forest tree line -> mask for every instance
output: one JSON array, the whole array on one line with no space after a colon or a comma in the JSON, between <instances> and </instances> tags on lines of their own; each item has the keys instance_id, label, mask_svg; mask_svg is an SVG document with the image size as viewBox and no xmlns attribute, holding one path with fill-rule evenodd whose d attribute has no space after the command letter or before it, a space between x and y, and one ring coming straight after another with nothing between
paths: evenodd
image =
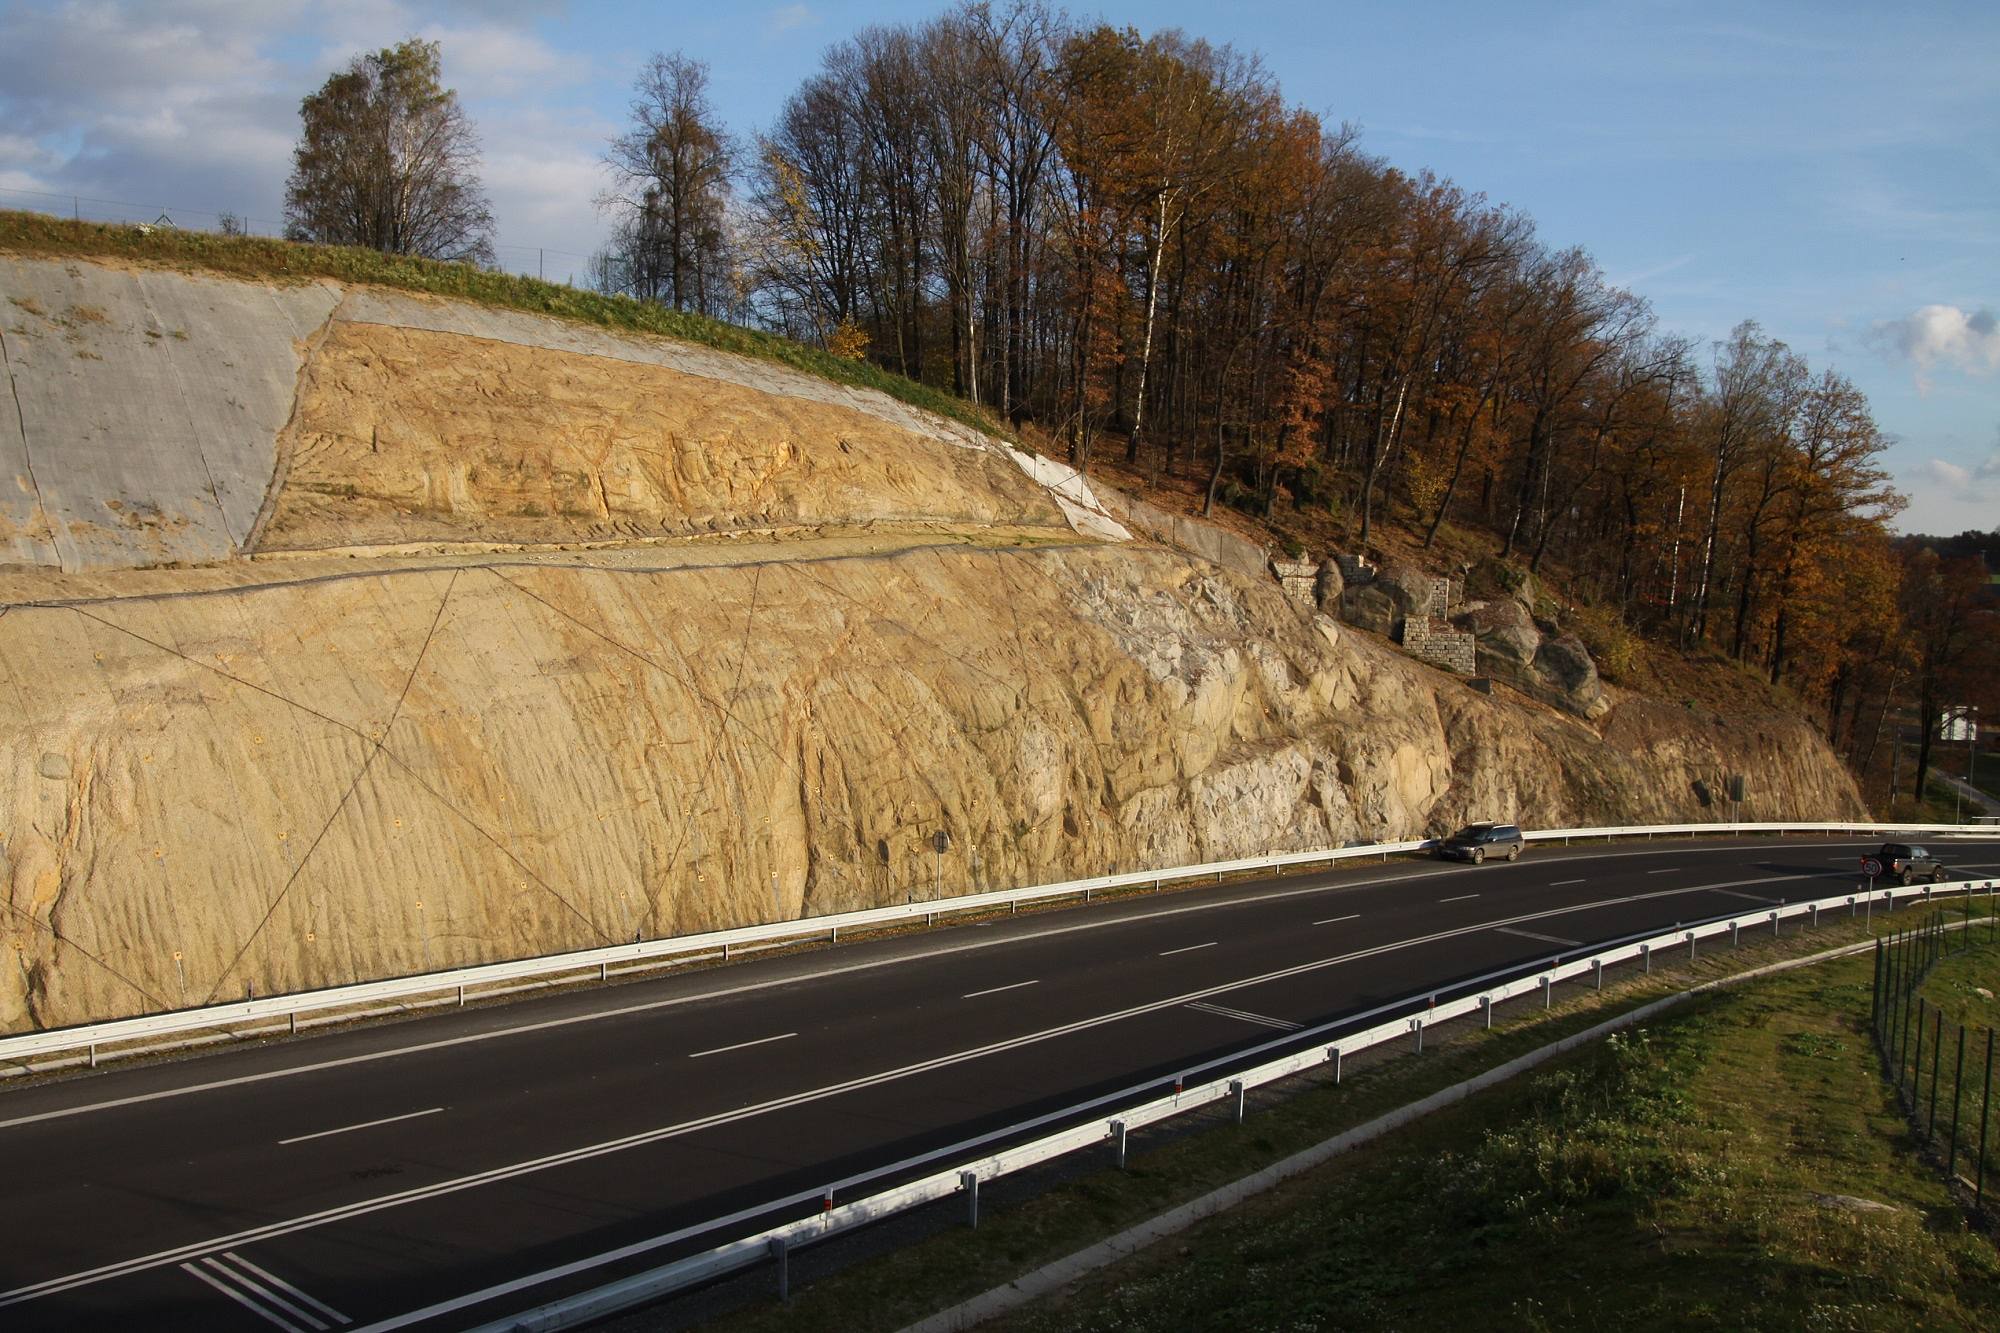
<instances>
[{"instance_id":1,"label":"forest tree line","mask_svg":"<svg viewBox=\"0 0 2000 1333\"><path fill-rule=\"evenodd\" d=\"M702 63L676 51L650 57L636 81L629 125L606 150L611 243L592 265L600 288L776 330L954 392L1087 471L1111 454L1139 478L1194 483L1208 511L1223 503L1276 523L1307 509L1344 520L1349 543L1366 550L1389 518L1430 549L1446 527L1488 534L1494 557L1536 573L1554 565L1574 594L1653 638L1718 651L1800 694L1862 772L1877 764L1892 708L1911 704L1928 736L1942 711L1977 689L1999 651L1983 566L1893 541L1889 523L1903 505L1880 461L1886 442L1861 391L1746 321L1713 347L1661 328L1643 298L1611 284L1586 251L1543 243L1526 213L1366 153L1355 132L1290 105L1257 58L1173 30L1141 35L1019 0L1005 7L970 3L922 24L870 27L832 46L759 136L740 138L718 120Z\"/></svg>"}]
</instances>

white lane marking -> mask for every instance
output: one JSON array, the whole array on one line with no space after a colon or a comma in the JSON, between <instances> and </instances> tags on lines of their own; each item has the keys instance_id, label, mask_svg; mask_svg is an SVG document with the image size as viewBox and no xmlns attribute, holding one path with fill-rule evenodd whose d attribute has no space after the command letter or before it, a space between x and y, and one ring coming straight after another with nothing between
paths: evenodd
<instances>
[{"instance_id":1,"label":"white lane marking","mask_svg":"<svg viewBox=\"0 0 2000 1333\"><path fill-rule=\"evenodd\" d=\"M1157 956L1165 957L1215 946L1219 941L1211 941L1205 943L1168 950L1160 952Z\"/></svg>"},{"instance_id":2,"label":"white lane marking","mask_svg":"<svg viewBox=\"0 0 2000 1333\"><path fill-rule=\"evenodd\" d=\"M267 1321L292 1333L311 1333L306 1327L293 1323L274 1311L265 1308L248 1296L192 1263L181 1263L180 1268ZM314 1322L313 1329L325 1329L325 1324Z\"/></svg>"},{"instance_id":3,"label":"white lane marking","mask_svg":"<svg viewBox=\"0 0 2000 1333\"><path fill-rule=\"evenodd\" d=\"M1317 925L1333 924L1359 919L1360 913L1346 915L1314 921L1310 924Z\"/></svg>"},{"instance_id":4,"label":"white lane marking","mask_svg":"<svg viewBox=\"0 0 2000 1333\"><path fill-rule=\"evenodd\" d=\"M1775 905L1776 901L1764 896L1725 889L1717 889L1711 891L1722 896L1728 896L1753 902L1768 906Z\"/></svg>"},{"instance_id":5,"label":"white lane marking","mask_svg":"<svg viewBox=\"0 0 2000 1333\"><path fill-rule=\"evenodd\" d=\"M930 1072L1220 995L1442 940L1563 915L1742 884L1770 883L1769 877L1627 895L1460 926L1270 971L940 1056L694 1119L327 1209L0 1292L0 1308L225 1248L277 1237L650 1144ZM380 1321L369 1329L399 1328L416 1319L416 1314ZM1790 878L1815 879L1820 876L1801 875Z\"/></svg>"},{"instance_id":6,"label":"white lane marking","mask_svg":"<svg viewBox=\"0 0 2000 1333\"><path fill-rule=\"evenodd\" d=\"M1436 900L1440 905L1450 903L1469 900L1478 898L1481 895L1473 893Z\"/></svg>"},{"instance_id":7,"label":"white lane marking","mask_svg":"<svg viewBox=\"0 0 2000 1333\"><path fill-rule=\"evenodd\" d=\"M1561 887L1584 883L1586 879L1573 879L1554 882L1549 887Z\"/></svg>"},{"instance_id":8,"label":"white lane marking","mask_svg":"<svg viewBox=\"0 0 2000 1333\"><path fill-rule=\"evenodd\" d=\"M203 1264L252 1293L263 1301L275 1306L302 1320L316 1330L327 1330L330 1326L311 1312L290 1301L213 1255L202 1259Z\"/></svg>"},{"instance_id":9,"label":"white lane marking","mask_svg":"<svg viewBox=\"0 0 2000 1333\"><path fill-rule=\"evenodd\" d=\"M1038 984L1038 979L1019 982L987 989L962 995L961 998L967 999L996 994Z\"/></svg>"},{"instance_id":10,"label":"white lane marking","mask_svg":"<svg viewBox=\"0 0 2000 1333\"><path fill-rule=\"evenodd\" d=\"M1454 867L1412 868L1402 873L1359 880L1334 879L1307 887L1204 901L1001 936L814 971L804 976L787 976L552 1019L541 1020L355 1055L36 1113L0 1121L1 1129L361 1064L723 998L969 952L1192 913L1378 886L1460 872ZM1564 862L1633 858L1656 853L1622 851L1563 855ZM1676 856L1741 852L1742 846L1674 848ZM1778 845L1799 851L1854 844L1844 843L1794 843Z\"/></svg>"},{"instance_id":11,"label":"white lane marking","mask_svg":"<svg viewBox=\"0 0 2000 1333\"><path fill-rule=\"evenodd\" d=\"M1302 1028L1302 1024L1272 1017L1203 1002L1193 1002L1184 1007L1284 1031L1296 1031Z\"/></svg>"},{"instance_id":12,"label":"white lane marking","mask_svg":"<svg viewBox=\"0 0 2000 1333\"><path fill-rule=\"evenodd\" d=\"M234 1251L228 1251L222 1256L238 1267L253 1273L340 1324L352 1323L350 1318L332 1307L271 1273Z\"/></svg>"},{"instance_id":13,"label":"white lane marking","mask_svg":"<svg viewBox=\"0 0 2000 1333\"><path fill-rule=\"evenodd\" d=\"M1654 875L1678 873L1681 867L1670 867L1668 868L1652 870L1645 872L1650 875Z\"/></svg>"},{"instance_id":14,"label":"white lane marking","mask_svg":"<svg viewBox=\"0 0 2000 1333\"><path fill-rule=\"evenodd\" d=\"M316 1139L361 1130L440 1113L446 1108L439 1107L316 1132L279 1140L280 1147Z\"/></svg>"},{"instance_id":15,"label":"white lane marking","mask_svg":"<svg viewBox=\"0 0 2000 1333\"><path fill-rule=\"evenodd\" d=\"M1571 947L1580 946L1580 941L1506 927L1496 927L1496 933L1502 933L1538 941Z\"/></svg>"},{"instance_id":16,"label":"white lane marking","mask_svg":"<svg viewBox=\"0 0 2000 1333\"><path fill-rule=\"evenodd\" d=\"M692 1053L687 1058L698 1058L740 1050L772 1043L797 1037L797 1032L792 1032Z\"/></svg>"}]
</instances>

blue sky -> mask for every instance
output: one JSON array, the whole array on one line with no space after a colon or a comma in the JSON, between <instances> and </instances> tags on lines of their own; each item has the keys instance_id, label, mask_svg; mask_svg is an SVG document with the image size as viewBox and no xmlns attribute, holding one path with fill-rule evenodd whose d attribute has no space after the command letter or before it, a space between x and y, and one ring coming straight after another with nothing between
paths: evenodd
<instances>
[{"instance_id":1,"label":"blue sky","mask_svg":"<svg viewBox=\"0 0 2000 1333\"><path fill-rule=\"evenodd\" d=\"M1948 532L2000 524L2000 4L1834 3L1282 4L1104 3L1071 11L1146 30L1172 26L1261 55L1293 103L1361 127L1363 147L1408 170L1427 167L1534 216L1546 242L1588 247L1613 280L1650 298L1664 326L1712 342L1745 318L1864 387L1894 444L1889 465L1912 500L1904 528ZM256 220L278 219L299 99L354 53L417 33L443 41L446 71L480 128L505 262L566 277L600 241L597 152L622 121L632 76L648 51L676 48L710 63L719 110L739 134L762 128L828 45L866 24L929 18L939 3L562 4L539 0L318 0L311 4L245 0L0 0L0 205L68 207L64 194L134 204L82 203L86 216L138 215L169 207L197 226L225 208Z\"/></svg>"}]
</instances>

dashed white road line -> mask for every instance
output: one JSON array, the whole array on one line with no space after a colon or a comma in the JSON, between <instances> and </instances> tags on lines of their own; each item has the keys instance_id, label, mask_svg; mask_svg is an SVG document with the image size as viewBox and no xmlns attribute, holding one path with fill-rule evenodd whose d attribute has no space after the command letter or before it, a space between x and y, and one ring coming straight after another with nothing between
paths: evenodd
<instances>
[{"instance_id":1,"label":"dashed white road line","mask_svg":"<svg viewBox=\"0 0 2000 1333\"><path fill-rule=\"evenodd\" d=\"M445 1108L437 1107L331 1129L324 1130L279 1140L279 1147L335 1135L361 1130L441 1113Z\"/></svg>"},{"instance_id":2,"label":"dashed white road line","mask_svg":"<svg viewBox=\"0 0 2000 1333\"><path fill-rule=\"evenodd\" d=\"M961 998L967 999L996 994L1038 984L1038 979L1034 979L991 988L962 995Z\"/></svg>"},{"instance_id":3,"label":"dashed white road line","mask_svg":"<svg viewBox=\"0 0 2000 1333\"><path fill-rule=\"evenodd\" d=\"M1317 925L1333 924L1359 919L1360 913L1356 913L1314 921L1310 924Z\"/></svg>"},{"instance_id":4,"label":"dashed white road line","mask_svg":"<svg viewBox=\"0 0 2000 1333\"><path fill-rule=\"evenodd\" d=\"M793 1038L797 1036L797 1032L792 1032L716 1048L690 1053L688 1058L698 1058L750 1048Z\"/></svg>"},{"instance_id":5,"label":"dashed white road line","mask_svg":"<svg viewBox=\"0 0 2000 1333\"><path fill-rule=\"evenodd\" d=\"M1647 871L1646 873L1650 875L1672 874L1680 871L1680 867L1671 867L1667 868Z\"/></svg>"},{"instance_id":6,"label":"dashed white road line","mask_svg":"<svg viewBox=\"0 0 2000 1333\"><path fill-rule=\"evenodd\" d=\"M1440 905L1450 903L1475 899L1481 896L1477 893L1471 893L1437 900Z\"/></svg>"},{"instance_id":7,"label":"dashed white road line","mask_svg":"<svg viewBox=\"0 0 2000 1333\"><path fill-rule=\"evenodd\" d=\"M1164 957L1202 949L1214 946L1218 941L1211 941L1200 944L1178 948L1160 952L1157 956Z\"/></svg>"},{"instance_id":8,"label":"dashed white road line","mask_svg":"<svg viewBox=\"0 0 2000 1333\"><path fill-rule=\"evenodd\" d=\"M1586 882L1586 879L1570 879L1572 880L1557 881L1552 883L1549 887L1561 887L1579 884Z\"/></svg>"}]
</instances>

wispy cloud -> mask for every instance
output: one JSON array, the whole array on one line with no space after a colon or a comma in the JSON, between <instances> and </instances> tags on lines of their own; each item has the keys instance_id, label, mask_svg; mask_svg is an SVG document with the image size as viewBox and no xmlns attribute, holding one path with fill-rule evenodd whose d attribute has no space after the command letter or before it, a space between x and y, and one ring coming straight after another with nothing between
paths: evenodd
<instances>
[{"instance_id":1,"label":"wispy cloud","mask_svg":"<svg viewBox=\"0 0 2000 1333\"><path fill-rule=\"evenodd\" d=\"M1934 304L1925 306L1900 319L1877 322L1873 327L1873 340L1912 362L1919 391L1929 393L1938 367L1954 369L1970 375L1985 376L2000 372L2000 320L1990 308L1969 312L1954 305Z\"/></svg>"},{"instance_id":2,"label":"wispy cloud","mask_svg":"<svg viewBox=\"0 0 2000 1333\"><path fill-rule=\"evenodd\" d=\"M1607 275L1608 284L1631 292L1639 284L1678 270L1693 262L1696 256L1691 253L1680 255L1668 260L1627 273Z\"/></svg>"},{"instance_id":3,"label":"wispy cloud","mask_svg":"<svg viewBox=\"0 0 2000 1333\"><path fill-rule=\"evenodd\" d=\"M805 3L792 3L771 11L766 19L765 28L766 35L774 37L799 29L816 25L819 21L818 15Z\"/></svg>"},{"instance_id":4,"label":"wispy cloud","mask_svg":"<svg viewBox=\"0 0 2000 1333\"><path fill-rule=\"evenodd\" d=\"M1927 460L1919 472L1924 479L1946 490L1957 501L1975 503L2000 503L2000 448L1996 448L1983 459L1968 465L1934 457Z\"/></svg>"}]
</instances>

